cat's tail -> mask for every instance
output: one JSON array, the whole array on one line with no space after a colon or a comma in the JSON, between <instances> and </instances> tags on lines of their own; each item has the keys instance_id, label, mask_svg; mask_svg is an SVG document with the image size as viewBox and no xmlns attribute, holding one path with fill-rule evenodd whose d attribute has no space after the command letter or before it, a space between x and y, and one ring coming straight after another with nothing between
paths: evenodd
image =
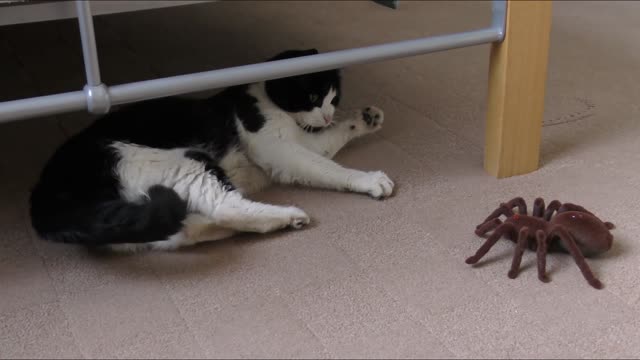
<instances>
[{"instance_id":1,"label":"cat's tail","mask_svg":"<svg viewBox=\"0 0 640 360\"><path fill-rule=\"evenodd\" d=\"M79 243L91 246L99 246L111 244L132 243L142 243L165 240L170 236L180 231L187 216L187 205L173 189L155 185L148 190L148 196L144 201L137 203L127 201L119 198L103 202L76 204L69 206L62 204L49 203L44 196L39 196L37 192L32 193L31 200L31 214L32 224L38 235L49 240L61 242ZM55 208L60 204L60 209Z\"/></svg>"}]
</instances>

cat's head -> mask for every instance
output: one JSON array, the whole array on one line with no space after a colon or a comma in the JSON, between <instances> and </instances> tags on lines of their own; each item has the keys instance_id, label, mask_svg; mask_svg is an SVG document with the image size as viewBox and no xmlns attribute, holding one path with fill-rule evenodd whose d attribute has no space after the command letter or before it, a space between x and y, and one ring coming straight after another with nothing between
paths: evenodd
<instances>
[{"instance_id":1,"label":"cat's head","mask_svg":"<svg viewBox=\"0 0 640 360\"><path fill-rule=\"evenodd\" d=\"M267 81L265 87L270 100L283 110L289 112L301 126L324 127L332 124L335 111L340 99L340 75L339 70L330 70L321 72L312 73ZM319 52L315 49L307 50L287 50L268 60L271 61L313 55Z\"/></svg>"}]
</instances>

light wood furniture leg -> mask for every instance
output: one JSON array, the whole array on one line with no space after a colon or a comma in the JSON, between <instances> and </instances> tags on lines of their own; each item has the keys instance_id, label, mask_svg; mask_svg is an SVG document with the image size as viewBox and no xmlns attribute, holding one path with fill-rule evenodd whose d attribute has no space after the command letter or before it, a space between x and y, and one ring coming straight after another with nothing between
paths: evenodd
<instances>
[{"instance_id":1,"label":"light wood furniture leg","mask_svg":"<svg viewBox=\"0 0 640 360\"><path fill-rule=\"evenodd\" d=\"M539 165L540 144L543 116L552 5L551 1L529 1L509 0L507 4L506 34L503 42L492 44L490 61L488 107L485 142L485 154L484 165L487 172L492 175L501 178L528 173L537 169Z\"/></svg>"}]
</instances>

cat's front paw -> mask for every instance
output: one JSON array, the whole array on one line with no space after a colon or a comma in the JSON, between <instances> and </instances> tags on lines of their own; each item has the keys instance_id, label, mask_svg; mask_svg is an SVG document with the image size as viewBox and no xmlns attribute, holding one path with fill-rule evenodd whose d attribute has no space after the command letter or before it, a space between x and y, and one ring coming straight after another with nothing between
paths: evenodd
<instances>
[{"instance_id":1,"label":"cat's front paw","mask_svg":"<svg viewBox=\"0 0 640 360\"><path fill-rule=\"evenodd\" d=\"M380 171L376 171L367 173L356 181L356 188L361 192L369 194L372 198L381 199L388 197L393 193L394 183L386 174Z\"/></svg>"},{"instance_id":2,"label":"cat's front paw","mask_svg":"<svg viewBox=\"0 0 640 360\"><path fill-rule=\"evenodd\" d=\"M376 130L380 129L384 120L384 112L380 109L374 106L370 106L362 110L362 118L365 123L370 130Z\"/></svg>"},{"instance_id":3,"label":"cat's front paw","mask_svg":"<svg viewBox=\"0 0 640 360\"><path fill-rule=\"evenodd\" d=\"M384 112L377 107L371 106L357 111L356 111L353 118L349 122L349 126L355 137L356 137L375 132L381 129L384 121Z\"/></svg>"}]
</instances>

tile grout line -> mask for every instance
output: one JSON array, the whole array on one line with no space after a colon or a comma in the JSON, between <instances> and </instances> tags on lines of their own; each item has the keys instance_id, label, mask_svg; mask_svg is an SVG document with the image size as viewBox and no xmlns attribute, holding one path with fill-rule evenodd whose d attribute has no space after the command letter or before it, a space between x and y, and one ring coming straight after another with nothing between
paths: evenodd
<instances>
[{"instance_id":1,"label":"tile grout line","mask_svg":"<svg viewBox=\"0 0 640 360\"><path fill-rule=\"evenodd\" d=\"M331 352L328 347L322 340L308 325L304 319L301 319L293 309L289 306L287 298L282 296L279 292L276 294L276 298L280 299L287 310L294 317L313 337L322 347L325 353L329 359L336 359ZM292 290L292 292L296 292L298 290ZM287 294L293 296L293 293Z\"/></svg>"},{"instance_id":2,"label":"tile grout line","mask_svg":"<svg viewBox=\"0 0 640 360\"><path fill-rule=\"evenodd\" d=\"M169 294L168 298L169 298L171 304L184 324L185 328L189 331L189 334L193 340L194 339L202 355L206 357L209 353L205 349L202 342L193 330L190 324L186 319L181 309L178 305L173 295L174 291L165 283L155 268L151 267L150 270L158 282Z\"/></svg>"},{"instance_id":3,"label":"tile grout line","mask_svg":"<svg viewBox=\"0 0 640 360\"><path fill-rule=\"evenodd\" d=\"M458 358L463 358L463 356L447 346L437 334L433 330L430 326L415 316L413 308L409 304L404 304L398 299L382 285L377 282L374 277L371 277L368 270L364 268L347 253L343 248L336 244L335 246L339 248L348 258L352 260L353 265L357 267L371 282L375 284L377 289L382 291L393 300L396 305L407 315L409 319L425 327L429 332L433 334L438 341L440 343L448 350ZM491 289L494 294L502 298L508 298L508 295L504 293L480 276L474 273L473 277L484 284ZM434 241L434 246L439 248L439 251L445 253L454 258L456 254L455 254L443 247L438 243ZM517 338L514 344L512 352L519 348L519 343ZM509 299L509 303L515 308L519 307L515 301ZM562 343L568 346L570 344L561 339Z\"/></svg>"},{"instance_id":4,"label":"tile grout line","mask_svg":"<svg viewBox=\"0 0 640 360\"><path fill-rule=\"evenodd\" d=\"M80 346L80 342L78 341L77 332L74 325L71 323L68 311L64 305L63 307L63 300L60 290L56 284L57 283L51 274L51 269L40 250L34 243L39 240L33 232L30 226L26 226L27 222L23 222L26 234L30 240L31 244L41 263L46 271L49 280L56 296L56 301L67 323L68 329L73 336L73 342L79 353L81 353L84 358L90 358L89 354L85 351L84 347Z\"/></svg>"},{"instance_id":5,"label":"tile grout line","mask_svg":"<svg viewBox=\"0 0 640 360\"><path fill-rule=\"evenodd\" d=\"M377 290L380 291L389 297L397 307L401 310L401 314L405 315L411 321L427 329L441 345L456 357L460 358L460 355L447 346L440 338L430 326L415 318L408 305L403 304L381 284L373 277L371 276L369 271L358 263L353 257L348 254L346 250L339 245L332 243L343 255L350 259L353 266L368 279Z\"/></svg>"}]
</instances>

